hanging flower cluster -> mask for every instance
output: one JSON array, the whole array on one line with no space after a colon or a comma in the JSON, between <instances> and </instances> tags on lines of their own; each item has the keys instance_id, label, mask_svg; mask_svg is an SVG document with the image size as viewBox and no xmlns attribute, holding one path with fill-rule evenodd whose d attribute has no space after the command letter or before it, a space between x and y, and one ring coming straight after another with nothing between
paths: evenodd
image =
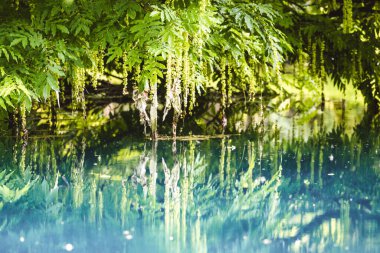
<instances>
[{"instance_id":1,"label":"hanging flower cluster","mask_svg":"<svg viewBox=\"0 0 380 253\"><path fill-rule=\"evenodd\" d=\"M353 9L352 0L343 0L343 32L346 33L350 33L351 30L353 26Z\"/></svg>"},{"instance_id":2,"label":"hanging flower cluster","mask_svg":"<svg viewBox=\"0 0 380 253\"><path fill-rule=\"evenodd\" d=\"M129 94L128 93L127 89L128 81L128 75L129 69L128 63L127 52L125 51L124 50L122 58L123 62L122 68L123 84L123 95Z\"/></svg>"},{"instance_id":3,"label":"hanging flower cluster","mask_svg":"<svg viewBox=\"0 0 380 253\"><path fill-rule=\"evenodd\" d=\"M75 66L73 69L73 76L72 93L73 109L77 109L78 105L82 108L84 118L86 116L86 112L85 97L84 93L86 77L85 72L85 68Z\"/></svg>"}]
</instances>

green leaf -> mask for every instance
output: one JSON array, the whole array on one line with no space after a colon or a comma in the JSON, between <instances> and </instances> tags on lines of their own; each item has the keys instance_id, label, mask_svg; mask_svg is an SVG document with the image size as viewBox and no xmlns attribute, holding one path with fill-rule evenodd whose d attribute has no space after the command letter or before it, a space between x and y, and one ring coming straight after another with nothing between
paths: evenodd
<instances>
[{"instance_id":1,"label":"green leaf","mask_svg":"<svg viewBox=\"0 0 380 253\"><path fill-rule=\"evenodd\" d=\"M79 34L82 29L82 25L78 25L76 29L75 30L74 34L75 36Z\"/></svg>"},{"instance_id":2,"label":"green leaf","mask_svg":"<svg viewBox=\"0 0 380 253\"><path fill-rule=\"evenodd\" d=\"M63 53L59 52L58 53L58 57L64 64L65 62L65 57Z\"/></svg>"},{"instance_id":3,"label":"green leaf","mask_svg":"<svg viewBox=\"0 0 380 253\"><path fill-rule=\"evenodd\" d=\"M4 97L6 98L3 97L3 98L5 101L7 105L13 108L14 108L14 105L13 104L8 97Z\"/></svg>"},{"instance_id":4,"label":"green leaf","mask_svg":"<svg viewBox=\"0 0 380 253\"><path fill-rule=\"evenodd\" d=\"M89 35L90 33L90 28L87 26L82 26L82 29L85 34L85 35Z\"/></svg>"},{"instance_id":5,"label":"green leaf","mask_svg":"<svg viewBox=\"0 0 380 253\"><path fill-rule=\"evenodd\" d=\"M245 15L244 19L245 23L250 31L253 32L253 27L252 18L250 16L246 15Z\"/></svg>"},{"instance_id":6,"label":"green leaf","mask_svg":"<svg viewBox=\"0 0 380 253\"><path fill-rule=\"evenodd\" d=\"M13 40L10 45L11 47L16 45L20 43L24 38L17 38Z\"/></svg>"},{"instance_id":7,"label":"green leaf","mask_svg":"<svg viewBox=\"0 0 380 253\"><path fill-rule=\"evenodd\" d=\"M54 64L55 65L49 65L47 66L51 73L57 74L55 75L62 77L60 76L65 76L65 74L58 65Z\"/></svg>"},{"instance_id":8,"label":"green leaf","mask_svg":"<svg viewBox=\"0 0 380 253\"><path fill-rule=\"evenodd\" d=\"M47 82L48 84L51 88L52 89L55 91L59 91L59 89L58 80L55 78L54 77L51 73L48 73L47 76Z\"/></svg>"},{"instance_id":9,"label":"green leaf","mask_svg":"<svg viewBox=\"0 0 380 253\"><path fill-rule=\"evenodd\" d=\"M108 58L106 63L108 64L109 63L117 57L122 57L123 52L122 48L118 47L114 48L111 50L113 51L110 57Z\"/></svg>"},{"instance_id":10,"label":"green leaf","mask_svg":"<svg viewBox=\"0 0 380 253\"><path fill-rule=\"evenodd\" d=\"M58 24L57 27L57 29L61 31L62 33L69 34L69 31L67 27L63 25Z\"/></svg>"},{"instance_id":11,"label":"green leaf","mask_svg":"<svg viewBox=\"0 0 380 253\"><path fill-rule=\"evenodd\" d=\"M5 110L7 110L6 106L2 98L0 98L0 106Z\"/></svg>"},{"instance_id":12,"label":"green leaf","mask_svg":"<svg viewBox=\"0 0 380 253\"><path fill-rule=\"evenodd\" d=\"M50 96L50 93L51 89L50 85L45 85L43 88L43 96L45 100Z\"/></svg>"},{"instance_id":13,"label":"green leaf","mask_svg":"<svg viewBox=\"0 0 380 253\"><path fill-rule=\"evenodd\" d=\"M4 48L2 48L2 50L8 62L9 62L9 55L6 49Z\"/></svg>"},{"instance_id":14,"label":"green leaf","mask_svg":"<svg viewBox=\"0 0 380 253\"><path fill-rule=\"evenodd\" d=\"M57 26L54 24L52 24L51 29L53 37L56 35Z\"/></svg>"},{"instance_id":15,"label":"green leaf","mask_svg":"<svg viewBox=\"0 0 380 253\"><path fill-rule=\"evenodd\" d=\"M26 100L25 102L24 100L25 107L28 112L30 112L30 111L32 107L32 100Z\"/></svg>"},{"instance_id":16,"label":"green leaf","mask_svg":"<svg viewBox=\"0 0 380 253\"><path fill-rule=\"evenodd\" d=\"M22 91L28 98L30 101L31 99L31 97L34 93L26 88L25 85L21 84L19 84L18 87L18 89Z\"/></svg>"},{"instance_id":17,"label":"green leaf","mask_svg":"<svg viewBox=\"0 0 380 253\"><path fill-rule=\"evenodd\" d=\"M0 67L0 76L4 76L6 73L4 69L4 67Z\"/></svg>"},{"instance_id":18,"label":"green leaf","mask_svg":"<svg viewBox=\"0 0 380 253\"><path fill-rule=\"evenodd\" d=\"M128 9L127 11L128 15L131 19L135 19L136 17L136 11L132 9Z\"/></svg>"},{"instance_id":19,"label":"green leaf","mask_svg":"<svg viewBox=\"0 0 380 253\"><path fill-rule=\"evenodd\" d=\"M25 49L28 43L28 41L26 37L22 39L22 45L24 49Z\"/></svg>"}]
</instances>

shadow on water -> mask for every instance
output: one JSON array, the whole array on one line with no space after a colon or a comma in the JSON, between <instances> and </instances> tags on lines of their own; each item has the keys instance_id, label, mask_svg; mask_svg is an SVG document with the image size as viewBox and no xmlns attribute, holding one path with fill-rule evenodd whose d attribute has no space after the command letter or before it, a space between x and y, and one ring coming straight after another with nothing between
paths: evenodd
<instances>
[{"instance_id":1,"label":"shadow on water","mask_svg":"<svg viewBox=\"0 0 380 253\"><path fill-rule=\"evenodd\" d=\"M1 252L258 252L373 252L380 250L380 154L379 118L367 116L350 120L344 116L326 111L306 118L269 113L263 118L259 111L244 111L230 115L229 130L251 130L244 134L212 138L208 136L183 138L176 140L145 141L140 139L124 138L112 131L108 138L105 131L87 130L66 136L32 136L27 143L10 138L0 138L1 169L0 176L0 238Z\"/></svg>"}]
</instances>

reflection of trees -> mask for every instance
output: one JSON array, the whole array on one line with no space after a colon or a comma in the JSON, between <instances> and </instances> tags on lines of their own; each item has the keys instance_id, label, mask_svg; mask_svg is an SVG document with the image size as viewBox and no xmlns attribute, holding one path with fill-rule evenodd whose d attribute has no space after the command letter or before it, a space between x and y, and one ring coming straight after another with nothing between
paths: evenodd
<instances>
[{"instance_id":1,"label":"reflection of trees","mask_svg":"<svg viewBox=\"0 0 380 253\"><path fill-rule=\"evenodd\" d=\"M73 199L73 204L75 208L77 208L81 206L83 202L84 180L84 168L85 154L86 144L85 139L83 139L81 145L81 152L79 157L75 152L73 155L73 163L71 173L71 180Z\"/></svg>"},{"instance_id":2,"label":"reflection of trees","mask_svg":"<svg viewBox=\"0 0 380 253\"><path fill-rule=\"evenodd\" d=\"M148 142L143 145L133 143L123 146L92 150L90 139L74 138L63 146L61 142L33 140L25 147L22 174L34 184L11 204L2 194L3 210L1 216L10 210L21 214L18 219L5 224L4 228L12 229L26 217L25 206L30 210L35 222L50 222L55 219L68 220L68 224L85 223L89 228L100 229L112 226L119 231L133 227L140 222L148 227L146 234L156 235L154 242L167 251L186 249L193 252L200 252L212 249L218 253L236 247L240 250L257 249L261 247L264 239L268 239L275 245L284 243L291 250L325 251L336 245L342 248L358 244L359 236L354 238L349 234L358 233L376 225L380 214L380 189L379 150L380 138L372 128L367 133L370 138L363 138L360 128L351 136L346 136L343 128L338 128L331 133L306 140L293 136L288 139L279 139L278 132L265 129L258 135L239 136L213 140L177 141L175 146L167 141ZM8 172L20 165L22 148L19 144L14 162L12 154L6 155L11 162L6 167ZM16 180L20 174L14 173L9 176L9 182L16 181L15 187L6 185L10 190L21 189L27 183ZM376 237L376 229L371 229L368 236ZM226 245L219 246L221 237ZM48 230L40 229L41 235ZM63 152L56 151L62 146ZM103 158L90 158L96 155Z\"/></svg>"},{"instance_id":3,"label":"reflection of trees","mask_svg":"<svg viewBox=\"0 0 380 253\"><path fill-rule=\"evenodd\" d=\"M154 209L156 205L157 183L157 178L158 174L157 169L157 142L153 142L152 145L150 157L149 170L149 176L148 183L149 187L148 194L150 198L150 204Z\"/></svg>"},{"instance_id":4,"label":"reflection of trees","mask_svg":"<svg viewBox=\"0 0 380 253\"><path fill-rule=\"evenodd\" d=\"M165 184L164 203L165 217L164 215L165 223L165 230L167 237L173 236L173 235L178 235L179 217L179 205L180 189L178 183L180 175L180 163L176 160L174 164L172 169L169 169L166 164L164 159L162 159L163 169L165 177L164 186Z\"/></svg>"}]
</instances>

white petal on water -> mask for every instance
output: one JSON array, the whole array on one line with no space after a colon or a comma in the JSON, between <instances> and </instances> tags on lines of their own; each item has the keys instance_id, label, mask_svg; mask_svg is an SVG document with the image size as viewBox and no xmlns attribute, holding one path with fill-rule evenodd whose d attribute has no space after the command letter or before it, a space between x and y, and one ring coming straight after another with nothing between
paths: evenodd
<instances>
[{"instance_id":1,"label":"white petal on water","mask_svg":"<svg viewBox=\"0 0 380 253\"><path fill-rule=\"evenodd\" d=\"M173 241L174 239L173 235L172 237L171 235L169 238L170 241Z\"/></svg>"},{"instance_id":2,"label":"white petal on water","mask_svg":"<svg viewBox=\"0 0 380 253\"><path fill-rule=\"evenodd\" d=\"M127 230L125 230L124 229L123 234L126 240L132 240L133 238L133 234L132 236L131 231Z\"/></svg>"},{"instance_id":3,"label":"white petal on water","mask_svg":"<svg viewBox=\"0 0 380 253\"><path fill-rule=\"evenodd\" d=\"M334 176L336 174L332 173L329 173L326 175L330 176Z\"/></svg>"},{"instance_id":4,"label":"white petal on water","mask_svg":"<svg viewBox=\"0 0 380 253\"><path fill-rule=\"evenodd\" d=\"M263 244L268 245L272 243L272 241L271 240L266 238L265 240L264 238L263 242L262 240Z\"/></svg>"},{"instance_id":5,"label":"white petal on water","mask_svg":"<svg viewBox=\"0 0 380 253\"><path fill-rule=\"evenodd\" d=\"M25 240L26 239L22 236L20 236L19 240L21 241L19 242L24 242Z\"/></svg>"},{"instance_id":6,"label":"white petal on water","mask_svg":"<svg viewBox=\"0 0 380 253\"><path fill-rule=\"evenodd\" d=\"M129 234L125 236L125 239L130 240L134 239L133 238L133 235Z\"/></svg>"},{"instance_id":7,"label":"white petal on water","mask_svg":"<svg viewBox=\"0 0 380 253\"><path fill-rule=\"evenodd\" d=\"M74 246L70 243L68 243L64 245L64 249L67 251L71 252L74 248Z\"/></svg>"}]
</instances>

